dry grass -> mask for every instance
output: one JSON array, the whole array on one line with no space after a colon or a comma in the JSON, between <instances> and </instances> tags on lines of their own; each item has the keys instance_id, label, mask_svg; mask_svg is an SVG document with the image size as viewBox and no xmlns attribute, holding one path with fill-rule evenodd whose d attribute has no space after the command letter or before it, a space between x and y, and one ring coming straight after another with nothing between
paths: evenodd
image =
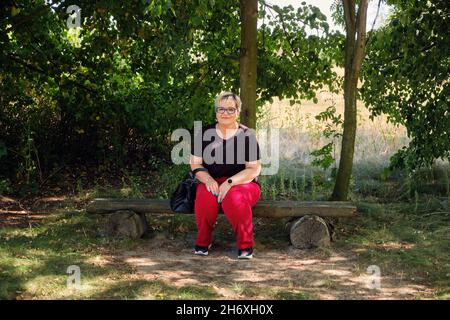
<instances>
[{"instance_id":1,"label":"dry grass","mask_svg":"<svg viewBox=\"0 0 450 320\"><path fill-rule=\"evenodd\" d=\"M327 124L315 117L331 106L336 107L336 113L343 117L344 101L342 94L334 94L325 90L317 93L317 102L304 100L299 104L291 104L289 99L280 100L275 97L272 103L267 103L260 108L258 116L258 133L275 128L279 129L279 169L276 174L261 177L263 189L263 197L270 199L287 198L301 200L314 200L327 199L333 188L332 169L338 167L341 143L341 138L325 138L324 133ZM417 201L424 194L450 198L449 185L450 166L448 162L437 160L432 168L425 168L413 174L400 170L388 176L385 171L389 164L390 158L402 147L409 144L406 127L387 122L387 115L382 115L370 120L370 112L361 101L357 103L357 128L351 189L351 198L366 201ZM330 168L326 170L312 166L313 157L310 153L331 142L333 143L333 154L334 162ZM264 139L259 136L260 147L270 155L270 142L268 138ZM333 127L337 132L341 132L341 128ZM263 163L266 152L262 151Z\"/></svg>"},{"instance_id":2,"label":"dry grass","mask_svg":"<svg viewBox=\"0 0 450 320\"><path fill-rule=\"evenodd\" d=\"M336 105L336 113L343 115L344 105L343 96L324 91L317 94L318 101L317 105L310 101L304 101L300 104L290 105L289 100L274 99L273 104L267 103L260 109L259 128L280 128L280 158L285 165L298 164L308 167L312 160L311 152L321 147L330 141L324 138L323 133L326 124L314 118L320 113L324 111L331 105ZM363 164L368 164L380 167L386 166L389 162L389 158L401 147L407 145L409 140L407 136L406 129L402 126L387 123L387 117L384 115L371 120L369 111L362 103L358 101L358 124L354 162L356 168ZM336 159L339 159L340 140L334 139Z\"/></svg>"}]
</instances>

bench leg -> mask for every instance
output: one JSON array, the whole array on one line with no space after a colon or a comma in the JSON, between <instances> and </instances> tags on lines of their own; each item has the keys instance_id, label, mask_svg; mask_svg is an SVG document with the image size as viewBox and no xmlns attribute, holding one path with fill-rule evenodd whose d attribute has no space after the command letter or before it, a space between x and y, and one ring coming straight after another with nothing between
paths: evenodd
<instances>
[{"instance_id":1,"label":"bench leg","mask_svg":"<svg viewBox=\"0 0 450 320\"><path fill-rule=\"evenodd\" d=\"M308 249L318 247L325 247L330 245L331 237L331 231L327 222L323 218L313 215L307 215L297 219L290 224L290 239L291 243L295 248L302 249Z\"/></svg>"},{"instance_id":2,"label":"bench leg","mask_svg":"<svg viewBox=\"0 0 450 320\"><path fill-rule=\"evenodd\" d=\"M140 238L148 232L148 224L146 219L145 214L139 214L134 212L130 210L120 210L114 212L108 216L105 230L107 236L114 237L126 237L136 239Z\"/></svg>"}]
</instances>

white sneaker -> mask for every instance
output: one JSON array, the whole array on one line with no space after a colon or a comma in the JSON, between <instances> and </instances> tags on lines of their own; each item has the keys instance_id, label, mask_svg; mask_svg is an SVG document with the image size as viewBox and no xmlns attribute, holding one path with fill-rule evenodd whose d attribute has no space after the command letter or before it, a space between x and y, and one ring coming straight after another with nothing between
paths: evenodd
<instances>
[{"instance_id":1,"label":"white sneaker","mask_svg":"<svg viewBox=\"0 0 450 320\"><path fill-rule=\"evenodd\" d=\"M238 254L238 259L251 259L253 258L252 253L253 255L253 249L251 246L250 248L244 249L239 249Z\"/></svg>"},{"instance_id":2,"label":"white sneaker","mask_svg":"<svg viewBox=\"0 0 450 320\"><path fill-rule=\"evenodd\" d=\"M195 246L194 250L194 254L197 255L207 256L208 254L208 250L210 246L209 247L205 247Z\"/></svg>"}]
</instances>

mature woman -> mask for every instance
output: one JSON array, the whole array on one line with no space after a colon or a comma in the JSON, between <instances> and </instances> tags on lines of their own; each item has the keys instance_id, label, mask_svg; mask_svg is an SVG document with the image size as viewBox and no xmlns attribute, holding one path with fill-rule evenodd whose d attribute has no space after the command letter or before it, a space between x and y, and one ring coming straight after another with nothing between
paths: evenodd
<instances>
[{"instance_id":1,"label":"mature woman","mask_svg":"<svg viewBox=\"0 0 450 320\"><path fill-rule=\"evenodd\" d=\"M251 130L237 121L241 108L241 100L238 96L230 92L223 92L215 98L216 123L203 126L201 132L195 135L191 150L190 165L200 183L198 184L194 208L198 233L195 244L194 254L207 256L212 243L212 236L220 205L224 213L231 224L236 236L239 259L251 259L253 252L253 237L252 208L257 202L260 196L260 187L256 180L261 170L259 147L255 136Z\"/></svg>"}]
</instances>

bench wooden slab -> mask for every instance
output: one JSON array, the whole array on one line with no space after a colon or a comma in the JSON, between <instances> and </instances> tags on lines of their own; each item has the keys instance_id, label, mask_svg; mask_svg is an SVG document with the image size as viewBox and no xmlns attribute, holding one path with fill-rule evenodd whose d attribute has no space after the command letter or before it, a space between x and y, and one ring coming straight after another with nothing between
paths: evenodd
<instances>
[{"instance_id":1,"label":"bench wooden slab","mask_svg":"<svg viewBox=\"0 0 450 320\"><path fill-rule=\"evenodd\" d=\"M255 217L278 218L300 217L306 215L316 215L322 217L352 217L357 215L356 207L348 202L314 201L293 201L284 200L280 201L259 201L253 209L253 214ZM138 213L155 214L172 214L168 200L144 199L97 198L91 201L87 206L86 210L90 213L109 213L120 210L131 210Z\"/></svg>"},{"instance_id":2,"label":"bench wooden slab","mask_svg":"<svg viewBox=\"0 0 450 320\"><path fill-rule=\"evenodd\" d=\"M298 248L308 248L329 245L331 238L331 231L329 226L323 218L347 218L357 216L357 211L356 206L348 202L314 201L292 201L288 200L272 201L259 201L253 209L253 217L276 218L292 218L289 227L291 243ZM134 238L142 236L144 231L136 234L135 230L147 230L146 214L175 214L170 210L169 200L144 199L98 198L89 202L86 208L86 212L96 214L112 214L108 228L110 230L115 230L118 235L126 235L133 234ZM130 217L134 212L139 218ZM141 223L145 225L136 225Z\"/></svg>"}]
</instances>

